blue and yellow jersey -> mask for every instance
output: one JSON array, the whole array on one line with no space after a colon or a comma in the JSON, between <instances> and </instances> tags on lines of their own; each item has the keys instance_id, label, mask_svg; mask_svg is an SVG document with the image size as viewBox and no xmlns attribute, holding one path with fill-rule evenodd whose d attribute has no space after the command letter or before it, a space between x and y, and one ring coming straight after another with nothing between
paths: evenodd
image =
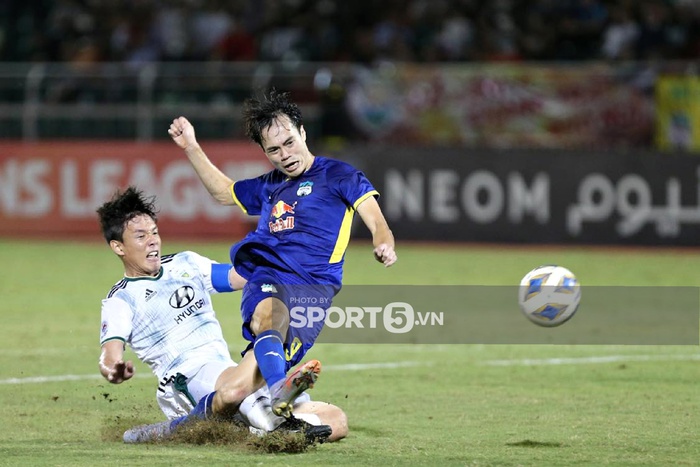
<instances>
[{"instance_id":1,"label":"blue and yellow jersey","mask_svg":"<svg viewBox=\"0 0 700 467\"><path fill-rule=\"evenodd\" d=\"M256 265L265 264L307 276L309 281L340 284L342 277L342 266L345 251L349 242L352 221L357 206L371 196L379 196L377 192L362 172L344 162L317 156L308 170L297 178L291 179L276 169L259 177L235 182L231 189L234 201L247 214L260 216L256 229L231 248L231 258L238 272L246 278Z\"/></svg>"}]
</instances>

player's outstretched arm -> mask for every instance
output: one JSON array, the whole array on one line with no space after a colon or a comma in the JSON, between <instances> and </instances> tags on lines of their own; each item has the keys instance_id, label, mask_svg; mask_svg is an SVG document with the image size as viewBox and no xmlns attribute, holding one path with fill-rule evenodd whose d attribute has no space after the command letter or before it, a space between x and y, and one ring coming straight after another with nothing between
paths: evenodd
<instances>
[{"instance_id":1,"label":"player's outstretched arm","mask_svg":"<svg viewBox=\"0 0 700 467\"><path fill-rule=\"evenodd\" d=\"M131 378L134 374L134 367L132 362L123 360L124 347L122 342L117 340L113 340L103 343L102 350L99 361L99 368L103 377L113 384L119 384Z\"/></svg>"},{"instance_id":2,"label":"player's outstretched arm","mask_svg":"<svg viewBox=\"0 0 700 467\"><path fill-rule=\"evenodd\" d=\"M235 204L229 188L234 182L212 163L197 142L194 129L191 123L184 117L180 117L173 120L168 131L168 133L176 144L184 151L200 179L208 191L219 204L226 205L231 205Z\"/></svg>"},{"instance_id":3,"label":"player's outstretched arm","mask_svg":"<svg viewBox=\"0 0 700 467\"><path fill-rule=\"evenodd\" d=\"M228 276L229 281L229 285L235 290L242 290L247 282L247 280L241 276L236 271L234 267L231 267Z\"/></svg>"},{"instance_id":4,"label":"player's outstretched arm","mask_svg":"<svg viewBox=\"0 0 700 467\"><path fill-rule=\"evenodd\" d=\"M374 249L373 252L376 260L384 264L385 268L393 265L397 260L397 256L394 249L395 245L393 234L391 231L378 203L374 197L369 197L357 207L357 211L372 235Z\"/></svg>"}]
</instances>

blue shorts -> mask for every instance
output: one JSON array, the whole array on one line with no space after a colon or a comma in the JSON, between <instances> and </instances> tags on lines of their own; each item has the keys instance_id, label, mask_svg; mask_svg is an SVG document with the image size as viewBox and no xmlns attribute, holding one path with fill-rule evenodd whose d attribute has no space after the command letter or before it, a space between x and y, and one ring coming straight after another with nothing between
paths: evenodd
<instances>
[{"instance_id":1,"label":"blue shorts","mask_svg":"<svg viewBox=\"0 0 700 467\"><path fill-rule=\"evenodd\" d=\"M324 325L327 310L331 305L333 297L340 291L340 285L324 285L310 284L308 280L295 273L283 271L273 267L259 265L254 269L242 291L241 314L243 322L242 333L244 338L251 342L243 354L252 348L255 337L250 328L250 323L256 307L263 299L274 297L282 301L290 312L290 324L284 344L286 360L286 371L299 363L304 356L313 345Z\"/></svg>"}]
</instances>

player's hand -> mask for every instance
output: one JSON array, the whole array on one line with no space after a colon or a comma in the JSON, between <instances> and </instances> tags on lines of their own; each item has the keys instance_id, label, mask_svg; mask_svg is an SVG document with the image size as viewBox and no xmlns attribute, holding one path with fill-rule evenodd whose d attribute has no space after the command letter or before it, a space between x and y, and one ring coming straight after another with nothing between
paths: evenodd
<instances>
[{"instance_id":1,"label":"player's hand","mask_svg":"<svg viewBox=\"0 0 700 467\"><path fill-rule=\"evenodd\" d=\"M397 260L397 256L394 250L393 246L386 244L379 244L373 251L376 261L383 263L386 268L394 264Z\"/></svg>"},{"instance_id":2,"label":"player's hand","mask_svg":"<svg viewBox=\"0 0 700 467\"><path fill-rule=\"evenodd\" d=\"M168 133L176 144L181 148L184 149L197 144L194 128L190 122L184 117L180 117L173 120L168 131Z\"/></svg>"},{"instance_id":3,"label":"player's hand","mask_svg":"<svg viewBox=\"0 0 700 467\"><path fill-rule=\"evenodd\" d=\"M134 374L135 370L132 361L123 362L125 361L117 361L107 376L107 380L111 383L115 384L119 384L131 378Z\"/></svg>"}]
</instances>

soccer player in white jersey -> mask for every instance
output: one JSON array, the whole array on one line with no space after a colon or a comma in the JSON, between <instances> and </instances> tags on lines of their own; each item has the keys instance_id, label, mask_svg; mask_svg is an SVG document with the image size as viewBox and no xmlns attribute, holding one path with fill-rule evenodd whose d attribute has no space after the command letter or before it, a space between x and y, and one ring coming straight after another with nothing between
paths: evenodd
<instances>
[{"instance_id":1,"label":"soccer player in white jersey","mask_svg":"<svg viewBox=\"0 0 700 467\"><path fill-rule=\"evenodd\" d=\"M161 256L161 240L158 232L155 200L146 198L140 190L130 187L101 206L98 211L103 234L113 252L121 259L124 269L124 278L116 283L102 303L100 372L111 383L118 384L131 378L134 373L133 363L124 359L125 344L129 345L139 359L148 365L159 380L157 400L169 421L127 431L124 438L128 442L140 442L169 435L183 421L213 415L238 419L263 432L279 429L304 430L308 438L332 441L345 437L347 433L347 420L343 411L332 404L313 402L305 392L294 400L296 419L287 420L272 413L269 394L259 373L254 380L249 379L250 370L242 371L231 358L212 304L211 294L239 289L246 283L229 264L221 264L192 252ZM218 404L205 400L218 395Z\"/></svg>"}]
</instances>

